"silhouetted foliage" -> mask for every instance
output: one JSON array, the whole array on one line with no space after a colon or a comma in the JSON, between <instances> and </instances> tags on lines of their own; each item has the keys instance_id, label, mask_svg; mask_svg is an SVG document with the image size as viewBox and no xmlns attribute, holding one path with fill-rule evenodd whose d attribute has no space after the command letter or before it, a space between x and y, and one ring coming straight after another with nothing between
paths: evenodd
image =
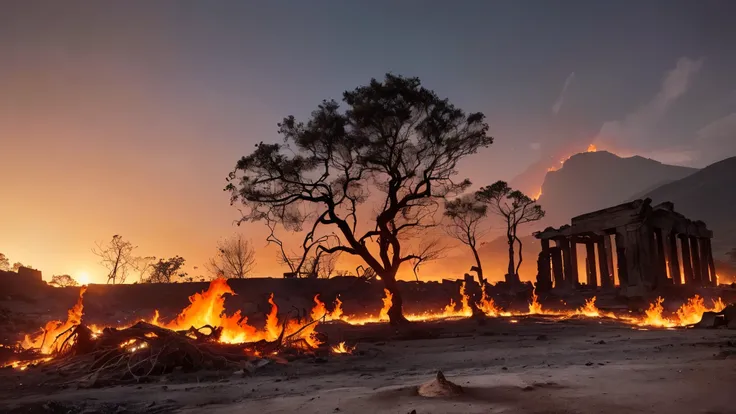
<instances>
[{"instance_id":1,"label":"silhouetted foliage","mask_svg":"<svg viewBox=\"0 0 736 414\"><path fill-rule=\"evenodd\" d=\"M12 271L17 272L18 272L21 267L24 267L30 269L34 269L32 266L28 265L26 265L20 262L15 262L17 263L14 263L11 269Z\"/></svg>"},{"instance_id":2,"label":"silhouetted foliage","mask_svg":"<svg viewBox=\"0 0 736 414\"><path fill-rule=\"evenodd\" d=\"M485 231L479 227L486 217L488 208L487 205L479 201L473 195L465 195L445 203L445 208L444 215L450 220L445 226L446 232L452 237L458 240L470 248L476 261L476 266L472 269L476 270L480 283L484 282L482 266L480 258L477 249L478 238L482 236Z\"/></svg>"},{"instance_id":3,"label":"silhouetted foliage","mask_svg":"<svg viewBox=\"0 0 736 414\"><path fill-rule=\"evenodd\" d=\"M490 211L504 219L507 231L506 235L509 247L509 256L508 273L506 277L507 282L520 283L518 271L523 259L522 250L522 241L516 236L519 225L539 220L544 217L545 213L540 206L536 204L536 200L529 197L518 190L513 190L505 181L498 181L494 184L482 188L476 192L476 199L487 204ZM519 249L519 263L515 266L514 242L518 243Z\"/></svg>"},{"instance_id":4,"label":"silhouetted foliage","mask_svg":"<svg viewBox=\"0 0 736 414\"><path fill-rule=\"evenodd\" d=\"M256 262L255 256L255 252L250 242L246 240L239 234L218 242L216 256L209 260L207 267L211 274L216 277L235 278L242 279L252 272Z\"/></svg>"},{"instance_id":5,"label":"silhouetted foliage","mask_svg":"<svg viewBox=\"0 0 736 414\"><path fill-rule=\"evenodd\" d=\"M402 298L396 284L396 275L402 263L410 261L420 263L426 259L421 250L412 251L406 242L418 236L420 231L436 224L433 217L441 200L462 192L470 184L468 180L456 180L456 165L461 159L492 143L492 138L486 135L488 127L481 113L467 114L433 92L422 87L419 80L388 74L382 82L373 79L370 84L342 94L348 109L342 113L336 101L324 101L306 123L297 122L293 116L278 124L285 143L258 144L254 152L240 160L228 179L233 203L240 201L246 208L240 221L262 221L281 224L290 231L307 230L303 243L304 257L312 250L327 253L342 252L358 256L380 276L385 286L393 295L393 305L388 313L392 323L406 322L402 310ZM368 209L359 210L372 192L382 196L373 212Z\"/></svg>"},{"instance_id":6,"label":"silhouetted foliage","mask_svg":"<svg viewBox=\"0 0 736 414\"><path fill-rule=\"evenodd\" d=\"M101 258L101 264L108 269L107 284L124 283L131 268L134 268L136 260L132 253L135 248L130 242L125 240L119 235L114 235L109 243L105 245L98 243L97 248L92 250L94 254Z\"/></svg>"},{"instance_id":7,"label":"silhouetted foliage","mask_svg":"<svg viewBox=\"0 0 736 414\"><path fill-rule=\"evenodd\" d=\"M77 286L80 284L76 280L69 275L54 275L51 280L49 284L54 285L58 287L68 287Z\"/></svg>"},{"instance_id":8,"label":"silhouetted foliage","mask_svg":"<svg viewBox=\"0 0 736 414\"><path fill-rule=\"evenodd\" d=\"M10 270L10 263L8 258L2 253L0 253L0 271L6 271Z\"/></svg>"},{"instance_id":9,"label":"silhouetted foliage","mask_svg":"<svg viewBox=\"0 0 736 414\"><path fill-rule=\"evenodd\" d=\"M153 264L151 268L151 273L145 281L147 283L171 283L175 281L174 278L177 277L186 280L187 276L187 272L182 272L181 269L185 263L185 259L179 256L167 259L159 259L159 261Z\"/></svg>"}]
</instances>

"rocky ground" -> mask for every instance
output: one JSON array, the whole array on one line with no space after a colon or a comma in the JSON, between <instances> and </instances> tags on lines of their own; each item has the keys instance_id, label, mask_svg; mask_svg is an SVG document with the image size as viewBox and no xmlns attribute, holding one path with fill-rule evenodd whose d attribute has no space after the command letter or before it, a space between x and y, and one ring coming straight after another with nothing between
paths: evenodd
<instances>
[{"instance_id":1,"label":"rocky ground","mask_svg":"<svg viewBox=\"0 0 736 414\"><path fill-rule=\"evenodd\" d=\"M21 372L8 369L0 371L0 412L25 413L74 413L78 412L143 413L168 412L195 413L353 413L617 413L736 413L733 389L736 379L736 330L640 330L608 320L525 317L490 319L482 323L474 320L446 321L417 324L411 332L396 332L386 325L350 326L341 323L324 325L321 329L333 343L344 340L357 347L354 355L340 355L269 364L252 375L230 372L175 373L151 383L88 389L75 385L61 385L64 381L38 367ZM430 397L421 396L417 387L435 378L437 370L463 389L458 395Z\"/></svg>"}]
</instances>

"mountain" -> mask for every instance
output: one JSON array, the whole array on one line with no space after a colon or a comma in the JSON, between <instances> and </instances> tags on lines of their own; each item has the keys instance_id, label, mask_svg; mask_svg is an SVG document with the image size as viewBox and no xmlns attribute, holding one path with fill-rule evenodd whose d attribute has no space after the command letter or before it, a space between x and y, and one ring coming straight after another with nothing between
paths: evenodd
<instances>
[{"instance_id":1,"label":"mountain","mask_svg":"<svg viewBox=\"0 0 736 414\"><path fill-rule=\"evenodd\" d=\"M679 180L661 186L644 195L651 198L655 204L660 202L669 201L673 202L675 210L691 219L704 221L714 233L713 246L715 256L723 257L728 249L736 247L736 216L733 212L736 205L736 157L731 157L713 164Z\"/></svg>"},{"instance_id":2,"label":"mountain","mask_svg":"<svg viewBox=\"0 0 736 414\"><path fill-rule=\"evenodd\" d=\"M539 202L548 214L538 228L549 226L557 227L564 224L569 224L571 217L619 204L643 193L691 175L698 169L664 164L657 161L637 156L623 158L606 151L578 153L565 161L559 170L547 172L545 177Z\"/></svg>"}]
</instances>

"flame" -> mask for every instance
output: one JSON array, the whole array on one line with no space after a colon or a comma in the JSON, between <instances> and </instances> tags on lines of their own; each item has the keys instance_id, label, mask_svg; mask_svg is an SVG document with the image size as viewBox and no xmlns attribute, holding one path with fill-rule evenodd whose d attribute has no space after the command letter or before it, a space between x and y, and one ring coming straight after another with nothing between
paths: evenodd
<instances>
[{"instance_id":1,"label":"flame","mask_svg":"<svg viewBox=\"0 0 736 414\"><path fill-rule=\"evenodd\" d=\"M534 197L535 200L538 200L542 195L542 189L540 186L540 188Z\"/></svg>"},{"instance_id":2,"label":"flame","mask_svg":"<svg viewBox=\"0 0 736 414\"><path fill-rule=\"evenodd\" d=\"M174 330L185 330L192 326L198 328L207 325L223 328L220 341L226 343L234 343L253 342L261 340L273 341L277 339L283 330L285 336L291 335L302 329L295 339L303 339L313 347L319 346L320 342L315 338L314 333L315 324L310 325L294 320L289 320L285 326L279 322L277 305L272 293L268 299L271 309L266 318L266 324L263 330L259 330L248 324L248 319L239 310L230 316L225 312L224 303L226 294L235 295L225 279L217 279L212 281L206 291L192 295L189 299L191 304L179 314L176 319L169 323L160 323L156 314L151 322L160 326Z\"/></svg>"},{"instance_id":3,"label":"flame","mask_svg":"<svg viewBox=\"0 0 736 414\"><path fill-rule=\"evenodd\" d=\"M311 316L312 320L320 320L324 318L324 321L340 320L344 318L342 306L342 302L338 296L335 300L335 303L333 311L329 312L324 302L319 299L320 294L314 295L313 301L316 303L311 312Z\"/></svg>"},{"instance_id":4,"label":"flame","mask_svg":"<svg viewBox=\"0 0 736 414\"><path fill-rule=\"evenodd\" d=\"M504 313L495 303L493 299L489 297L487 293L485 284L483 284L481 288L481 300L476 305L485 315L491 317L495 317L502 316Z\"/></svg>"},{"instance_id":5,"label":"flame","mask_svg":"<svg viewBox=\"0 0 736 414\"><path fill-rule=\"evenodd\" d=\"M392 305L392 301L393 295L388 289L384 289L384 298L382 298L383 306L379 314L379 321L388 321L389 319L388 312Z\"/></svg>"},{"instance_id":6,"label":"flame","mask_svg":"<svg viewBox=\"0 0 736 414\"><path fill-rule=\"evenodd\" d=\"M529 303L529 311L528 313L532 315L539 314L543 314L544 312L541 305L538 301L538 297L536 293L536 289L534 289L532 293L532 302Z\"/></svg>"},{"instance_id":7,"label":"flame","mask_svg":"<svg viewBox=\"0 0 736 414\"><path fill-rule=\"evenodd\" d=\"M87 288L86 286L82 286L76 304L67 311L67 320L64 322L54 320L49 322L42 328L42 332L37 334L32 338L27 334L22 343L22 347L26 349L34 348L39 349L42 354L50 354L60 350L59 348L71 335L71 329L75 326L80 324L83 313L83 296ZM67 344L72 345L74 341L70 339Z\"/></svg>"},{"instance_id":8,"label":"flame","mask_svg":"<svg viewBox=\"0 0 736 414\"><path fill-rule=\"evenodd\" d=\"M712 301L712 307L707 307L702 297L696 295L686 301L670 318L663 316L664 310L662 305L664 301L663 297L658 297L654 302L650 304L649 309L645 311L645 317L634 323L639 326L648 326L669 328L686 326L698 323L701 319L704 312L720 312L725 308L725 304L720 297Z\"/></svg>"},{"instance_id":9,"label":"flame","mask_svg":"<svg viewBox=\"0 0 736 414\"><path fill-rule=\"evenodd\" d=\"M355 347L348 347L344 341L340 342L337 346L333 346L331 349L332 352L336 354L352 354L355 349Z\"/></svg>"},{"instance_id":10,"label":"flame","mask_svg":"<svg viewBox=\"0 0 736 414\"><path fill-rule=\"evenodd\" d=\"M593 144L591 143L588 147L586 152L595 152L597 151L597 147Z\"/></svg>"}]
</instances>

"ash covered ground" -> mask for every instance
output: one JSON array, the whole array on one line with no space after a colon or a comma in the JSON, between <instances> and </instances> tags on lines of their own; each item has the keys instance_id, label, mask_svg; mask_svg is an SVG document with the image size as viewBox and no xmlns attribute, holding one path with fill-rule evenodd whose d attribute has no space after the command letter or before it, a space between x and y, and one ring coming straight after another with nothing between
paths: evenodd
<instances>
[{"instance_id":1,"label":"ash covered ground","mask_svg":"<svg viewBox=\"0 0 736 414\"><path fill-rule=\"evenodd\" d=\"M174 372L147 383L99 388L85 388L78 385L58 385L64 382L39 366L22 372L9 369L0 371L0 411L18 413L68 413L85 412L136 413L181 412L238 413L243 412L284 413L574 413L735 413L732 391L736 376L736 331L721 329L640 329L614 321L578 318L561 319L538 316L513 318L468 319L415 323L410 330L397 331L386 324L353 326L338 322L320 325L317 329L331 338L357 347L352 355L332 355L269 363L252 374L228 371ZM430 398L419 395L418 386L432 380L440 369L449 380L462 387L461 395Z\"/></svg>"}]
</instances>

